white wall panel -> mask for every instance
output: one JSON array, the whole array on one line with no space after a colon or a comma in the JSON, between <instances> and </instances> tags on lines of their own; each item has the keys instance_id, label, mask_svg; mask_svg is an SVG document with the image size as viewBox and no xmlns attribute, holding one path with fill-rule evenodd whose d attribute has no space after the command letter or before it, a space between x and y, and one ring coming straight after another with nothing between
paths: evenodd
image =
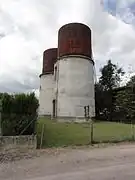
<instances>
[{"instance_id":1,"label":"white wall panel","mask_svg":"<svg viewBox=\"0 0 135 180\"><path fill-rule=\"evenodd\" d=\"M58 99L57 116L60 117L84 117L84 106L89 105L90 105L90 109L92 117L95 113L95 100L94 85L94 81L93 64L91 60L85 59L81 57L71 57L69 56L59 60L58 63L58 75L59 73L58 80Z\"/></svg>"},{"instance_id":2,"label":"white wall panel","mask_svg":"<svg viewBox=\"0 0 135 180\"><path fill-rule=\"evenodd\" d=\"M39 105L39 115L51 115L52 113L53 104L52 103L54 96L54 90L55 84L54 79L54 75L50 74L46 75L42 75L40 79L40 88L39 103L40 107Z\"/></svg>"}]
</instances>

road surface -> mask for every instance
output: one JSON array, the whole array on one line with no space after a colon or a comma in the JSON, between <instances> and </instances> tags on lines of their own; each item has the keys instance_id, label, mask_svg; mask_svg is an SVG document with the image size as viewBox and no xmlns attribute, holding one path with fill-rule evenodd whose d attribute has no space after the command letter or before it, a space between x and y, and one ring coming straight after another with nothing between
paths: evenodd
<instances>
[{"instance_id":1,"label":"road surface","mask_svg":"<svg viewBox=\"0 0 135 180\"><path fill-rule=\"evenodd\" d=\"M8 162L4 162L0 164L0 180L127 180L127 179L131 180L135 180L135 145L128 144L124 145L111 146L104 148L98 148L92 149L88 148L70 149L70 148L58 150L46 150L38 152L38 155L33 157L29 159L22 159L18 161Z\"/></svg>"}]
</instances>

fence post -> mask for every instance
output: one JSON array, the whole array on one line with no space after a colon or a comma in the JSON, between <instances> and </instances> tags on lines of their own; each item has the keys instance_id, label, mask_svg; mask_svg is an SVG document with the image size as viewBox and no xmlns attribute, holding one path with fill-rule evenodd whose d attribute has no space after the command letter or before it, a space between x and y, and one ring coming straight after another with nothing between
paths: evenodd
<instances>
[{"instance_id":1,"label":"fence post","mask_svg":"<svg viewBox=\"0 0 135 180\"><path fill-rule=\"evenodd\" d=\"M42 148L43 139L44 135L44 132L45 124L43 124L41 134L40 149Z\"/></svg>"},{"instance_id":2,"label":"fence post","mask_svg":"<svg viewBox=\"0 0 135 180\"><path fill-rule=\"evenodd\" d=\"M2 113L1 115L2 111L2 101L0 99L0 136L2 136Z\"/></svg>"},{"instance_id":3,"label":"fence post","mask_svg":"<svg viewBox=\"0 0 135 180\"><path fill-rule=\"evenodd\" d=\"M134 125L132 121L131 122L131 131L132 139L133 141L135 137L134 136Z\"/></svg>"},{"instance_id":4,"label":"fence post","mask_svg":"<svg viewBox=\"0 0 135 180\"><path fill-rule=\"evenodd\" d=\"M94 143L93 138L93 119L91 118L90 122L91 120L91 145L93 145L93 141Z\"/></svg>"},{"instance_id":5,"label":"fence post","mask_svg":"<svg viewBox=\"0 0 135 180\"><path fill-rule=\"evenodd\" d=\"M90 106L88 105L89 106L84 106L85 116L85 117L89 124L90 128L90 144L93 145L93 121L91 117L90 116Z\"/></svg>"},{"instance_id":6,"label":"fence post","mask_svg":"<svg viewBox=\"0 0 135 180\"><path fill-rule=\"evenodd\" d=\"M93 138L93 120L90 114L90 108L88 106L88 110L89 114L88 112L88 117L90 125L90 134L91 132L90 137L90 142L92 146L94 141Z\"/></svg>"}]
</instances>

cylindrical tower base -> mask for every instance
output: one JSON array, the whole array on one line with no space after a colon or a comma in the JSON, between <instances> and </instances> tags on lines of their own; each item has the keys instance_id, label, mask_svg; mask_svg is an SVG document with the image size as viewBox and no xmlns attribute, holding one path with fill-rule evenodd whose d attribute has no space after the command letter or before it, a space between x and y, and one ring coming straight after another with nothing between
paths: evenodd
<instances>
[{"instance_id":1,"label":"cylindrical tower base","mask_svg":"<svg viewBox=\"0 0 135 180\"><path fill-rule=\"evenodd\" d=\"M53 111L53 107L54 91L55 84L54 79L54 75L52 74L44 74L46 75L41 75L40 78L40 88L39 103L39 116L51 116Z\"/></svg>"},{"instance_id":2,"label":"cylindrical tower base","mask_svg":"<svg viewBox=\"0 0 135 180\"><path fill-rule=\"evenodd\" d=\"M90 117L96 116L95 115L95 101L94 82L93 65L94 65L93 61L88 58L84 56L64 56L66 57L61 57L57 63L58 69L58 74L57 78L58 78L57 84L58 82L57 89L58 87L57 102L57 118L60 119L80 119L84 120L85 115L84 110L84 106L90 106Z\"/></svg>"}]
</instances>

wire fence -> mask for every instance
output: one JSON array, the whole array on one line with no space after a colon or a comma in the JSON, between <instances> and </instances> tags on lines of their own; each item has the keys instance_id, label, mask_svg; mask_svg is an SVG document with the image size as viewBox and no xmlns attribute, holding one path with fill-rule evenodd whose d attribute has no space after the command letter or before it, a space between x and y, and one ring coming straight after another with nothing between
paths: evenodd
<instances>
[{"instance_id":1,"label":"wire fence","mask_svg":"<svg viewBox=\"0 0 135 180\"><path fill-rule=\"evenodd\" d=\"M37 131L36 147L39 149L50 147L57 147L74 146L78 146L93 145L97 143L114 143L126 141L134 141L135 139L135 125L131 123L125 124L127 123L117 122L96 121L93 119L89 119L85 122L83 123L79 123L71 122L73 123L62 122L58 122L49 118L42 118L38 119L37 127ZM29 149L29 151L23 151L23 147L20 151L11 151L13 150L7 151L2 152L0 147L0 164L8 161L12 161L15 159L17 159L25 157L30 156L30 154L34 154L35 150L33 149ZM11 138L9 142L8 140L8 145L12 145ZM26 145L27 136L24 140ZM16 137L14 135L14 143ZM0 146L1 148L1 143ZM21 145L20 148L22 147Z\"/></svg>"},{"instance_id":2,"label":"wire fence","mask_svg":"<svg viewBox=\"0 0 135 180\"><path fill-rule=\"evenodd\" d=\"M7 126L8 130L8 135L7 135L7 131L3 130L3 124L2 124L4 120L1 117L3 117L0 112L0 164L0 165L10 161L13 162L13 161L27 158L32 157L34 154L35 156L37 145L37 139L35 129L36 131L36 122L35 118L29 119L29 122L28 119L22 119L27 122L28 120L28 123L21 123L20 124L19 117L25 115L23 114L21 115L20 113L18 116L18 124L15 117L14 121L12 121L10 125L10 122L8 127L8 123L5 123L4 124L4 130ZM8 117L10 118L10 114ZM7 122L6 120L8 119L5 119L6 122ZM29 129L29 133L28 131ZM5 132L6 134L4 134ZM19 132L21 133L18 133Z\"/></svg>"},{"instance_id":3,"label":"wire fence","mask_svg":"<svg viewBox=\"0 0 135 180\"><path fill-rule=\"evenodd\" d=\"M96 121L92 120L82 123L75 123L63 122L59 122L45 118L41 118L38 122L38 135L37 133L38 139L38 148L55 147L62 146L66 146L91 145L99 143L115 143L122 142L127 141L125 142L134 141L135 139L135 125L130 123L126 124L121 122L116 122Z\"/></svg>"},{"instance_id":4,"label":"wire fence","mask_svg":"<svg viewBox=\"0 0 135 180\"><path fill-rule=\"evenodd\" d=\"M61 123L57 122L57 120L53 120L50 118L41 118L36 121L33 119L23 126L22 125L24 124L21 124L21 130L19 134L15 134L15 136L27 135L31 135L29 134L22 134L30 127L34 120L36 124L31 128L35 127L34 128L34 131L37 136L37 144L38 148L42 148L50 146L77 145L84 145L88 144L113 142L130 141L134 141L135 139L135 126L132 122L124 123L122 121L118 122L98 121L90 117L88 111L89 113L89 107L85 107L85 114L86 122L82 123L74 123L76 122L70 123L65 122ZM17 126L14 125L10 128L14 127L12 128L19 128L18 124ZM1 133L2 131L2 125L1 127ZM13 132L15 131L10 131Z\"/></svg>"},{"instance_id":5,"label":"wire fence","mask_svg":"<svg viewBox=\"0 0 135 180\"><path fill-rule=\"evenodd\" d=\"M92 118L91 118L89 113L90 109L88 106L84 106L84 114L86 122L82 123L78 123L72 122L73 123L61 122L61 123L56 120L52 120L51 118L45 117L37 119L38 120L33 119L23 126L22 122L21 125L21 130L19 134L16 135L18 136L29 135L27 134L23 134L31 125L34 130L34 131L37 137L37 145L36 147L41 149L42 148L60 146L68 146L72 145L74 146L79 145L83 145L99 143L112 143L126 141L134 141L135 139L135 126L131 121L127 123L123 123L122 121L118 122L98 121ZM14 128L19 128L19 127L18 123L16 127L15 125L11 126ZM32 122L35 121L35 126L34 124L32 126Z\"/></svg>"},{"instance_id":6,"label":"wire fence","mask_svg":"<svg viewBox=\"0 0 135 180\"><path fill-rule=\"evenodd\" d=\"M112 122L96 122L98 123L94 123L94 127L93 130L94 134L93 137L93 141L98 143L103 142L114 142L129 141L133 141L135 136L135 133L133 129L134 125L130 124L119 123L117 122L118 123Z\"/></svg>"}]
</instances>

